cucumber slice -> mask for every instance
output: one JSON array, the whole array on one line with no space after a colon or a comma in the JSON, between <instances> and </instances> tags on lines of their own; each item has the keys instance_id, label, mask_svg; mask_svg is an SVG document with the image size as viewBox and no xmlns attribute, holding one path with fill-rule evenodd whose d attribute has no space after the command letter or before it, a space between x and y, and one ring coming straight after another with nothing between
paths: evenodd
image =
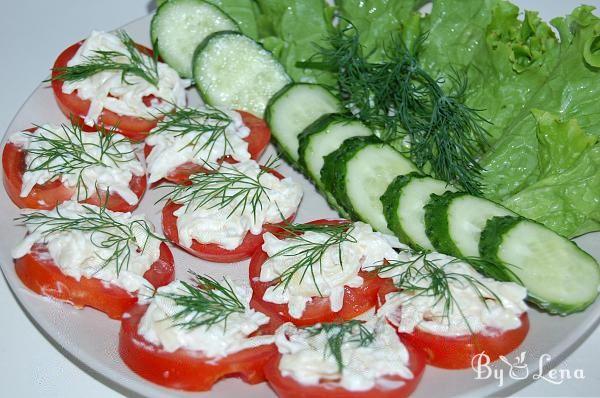
<instances>
[{"instance_id":1,"label":"cucumber slice","mask_svg":"<svg viewBox=\"0 0 600 398\"><path fill-rule=\"evenodd\" d=\"M196 85L204 101L212 106L223 106L249 112L262 118L269 99L290 81L282 65L274 58L272 54L252 39L238 32L226 31L214 33L207 38L197 47L193 61L193 74Z\"/></svg>"},{"instance_id":2,"label":"cucumber slice","mask_svg":"<svg viewBox=\"0 0 600 398\"><path fill-rule=\"evenodd\" d=\"M453 187L443 181L414 173L396 177L388 187L381 199L388 228L394 232L399 239L417 250L434 250L434 247L426 233L425 218L425 206L429 201L432 194L440 195L447 191L456 191Z\"/></svg>"},{"instance_id":3,"label":"cucumber slice","mask_svg":"<svg viewBox=\"0 0 600 398\"><path fill-rule=\"evenodd\" d=\"M220 31L235 31L239 30L237 23L218 7L203 0L170 0L160 6L152 18L151 27L151 35L152 43L155 43L155 48L165 62L175 69L182 77L192 78L192 59L197 46L212 33Z\"/></svg>"},{"instance_id":4,"label":"cucumber slice","mask_svg":"<svg viewBox=\"0 0 600 398\"><path fill-rule=\"evenodd\" d=\"M346 209L352 218L361 220L370 224L376 230L386 233L392 233L387 227L387 223L383 213L383 208L380 198L394 178L399 175L404 175L417 170L414 164L390 146L382 142L375 136L349 138L335 151L326 156L324 165L321 171L321 179L326 189L332 193L338 203Z\"/></svg>"},{"instance_id":5,"label":"cucumber slice","mask_svg":"<svg viewBox=\"0 0 600 398\"><path fill-rule=\"evenodd\" d=\"M461 192L447 192L441 196L433 195L425 207L425 229L428 237L437 251L456 257L479 257L479 239L486 222L492 217L515 216L516 214L504 207L487 199L480 198Z\"/></svg>"},{"instance_id":6,"label":"cucumber slice","mask_svg":"<svg viewBox=\"0 0 600 398\"><path fill-rule=\"evenodd\" d=\"M464 193L456 193L448 192L440 196L434 194L425 207L425 219L426 233L436 250L457 257L479 257L479 243L481 232L490 218L497 216L516 216L513 212L489 200L477 197Z\"/></svg>"},{"instance_id":7,"label":"cucumber slice","mask_svg":"<svg viewBox=\"0 0 600 398\"><path fill-rule=\"evenodd\" d=\"M350 119L339 114L328 114L321 117L309 126L300 134L298 152L300 156L300 164L307 172L310 178L320 187L322 187L321 176L321 170L324 164L324 157L337 150L346 139L359 136L369 136L374 135L372 131L360 121L354 119Z\"/></svg>"},{"instance_id":8,"label":"cucumber slice","mask_svg":"<svg viewBox=\"0 0 600 398\"><path fill-rule=\"evenodd\" d=\"M265 118L277 143L286 157L293 162L298 162L299 135L304 129L324 114L341 112L342 108L338 99L325 88L317 84L301 83L292 83L284 88L271 98L265 113Z\"/></svg>"},{"instance_id":9,"label":"cucumber slice","mask_svg":"<svg viewBox=\"0 0 600 398\"><path fill-rule=\"evenodd\" d=\"M479 249L483 257L497 263L510 264L511 273L506 273L506 279L519 279L528 290L529 299L534 303L552 313L563 315L583 310L597 298L600 287L600 267L594 258L582 250L572 241L533 221L513 216L493 217L487 223L481 235Z\"/></svg>"}]
</instances>

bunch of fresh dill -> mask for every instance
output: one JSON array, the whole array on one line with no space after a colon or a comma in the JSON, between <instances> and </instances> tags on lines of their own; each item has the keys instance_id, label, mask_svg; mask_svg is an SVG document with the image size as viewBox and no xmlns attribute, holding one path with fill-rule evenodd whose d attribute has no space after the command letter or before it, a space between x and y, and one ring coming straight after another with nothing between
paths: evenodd
<instances>
[{"instance_id":1,"label":"bunch of fresh dill","mask_svg":"<svg viewBox=\"0 0 600 398\"><path fill-rule=\"evenodd\" d=\"M304 67L327 69L337 73L337 85L334 89L349 112L372 128L383 141L390 143L402 142L406 144L410 156L420 168L473 194L480 194L482 188L480 178L482 169L476 158L487 148L487 132L484 126L488 123L477 110L465 105L464 98L467 86L466 80L454 69L447 78L431 76L419 63L418 54L427 36L421 36L410 49L400 37L392 37L385 49L383 60L374 62L361 45L359 31L348 21L347 26L336 30L329 38L327 47L319 46L313 59L303 64Z\"/></svg>"}]
</instances>

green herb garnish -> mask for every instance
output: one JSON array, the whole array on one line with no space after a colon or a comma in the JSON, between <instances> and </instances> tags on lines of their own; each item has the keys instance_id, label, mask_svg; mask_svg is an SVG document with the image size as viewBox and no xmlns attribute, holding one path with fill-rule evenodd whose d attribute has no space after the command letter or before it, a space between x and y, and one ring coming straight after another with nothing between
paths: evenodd
<instances>
[{"instance_id":1,"label":"green herb garnish","mask_svg":"<svg viewBox=\"0 0 600 398\"><path fill-rule=\"evenodd\" d=\"M164 118L158 122L157 127L150 132L150 135L159 134L167 132L174 133L175 137L182 137L190 134L194 136L188 145L194 147L197 155L202 150L208 149L210 157L217 142L222 137L224 140L224 146L222 156L225 156L228 148L233 148L226 134L227 128L232 124L232 119L224 112L216 108L210 107L203 109L189 108L179 107L174 104L174 110L170 112L161 112ZM206 137L206 141L200 145L197 144Z\"/></svg>"},{"instance_id":2,"label":"green herb garnish","mask_svg":"<svg viewBox=\"0 0 600 398\"><path fill-rule=\"evenodd\" d=\"M310 336L315 336L325 332L327 339L327 349L323 355L333 355L337 364L339 372L342 372L345 365L343 360L342 347L344 343L350 343L355 344L360 347L364 347L372 344L375 338L375 334L365 326L363 321L355 320L351 320L343 323L324 323L314 326L305 327L304 329L308 332Z\"/></svg>"},{"instance_id":3,"label":"green herb garnish","mask_svg":"<svg viewBox=\"0 0 600 398\"><path fill-rule=\"evenodd\" d=\"M342 243L347 242L356 243L356 239L350 235L354 228L353 224L348 223L340 224L299 224L287 223L282 227L282 232L287 235L290 235L285 238L294 242L291 246L285 248L274 254L269 258L286 257L294 257L299 259L283 272L280 276L276 286L286 289L296 274L300 274L300 282L308 275L313 279L316 288L320 295L322 295L316 280L316 267L321 269L324 256L330 248L335 248L337 252L337 257L341 267L343 270L342 247ZM307 239L303 234L307 232L313 232L326 235L326 239L322 242L314 241Z\"/></svg>"},{"instance_id":4,"label":"green herb garnish","mask_svg":"<svg viewBox=\"0 0 600 398\"><path fill-rule=\"evenodd\" d=\"M158 64L156 52L154 52L152 57L142 53L138 48L136 44L125 31L120 30L116 33L126 48L126 52L98 50L93 51L94 55L88 57L84 57L84 62L77 65L63 67L53 68L56 75L50 78L51 81L57 80L64 81L81 81L101 72L106 71L121 71L121 81L130 84L127 80L127 76L136 76L157 87L159 81ZM116 60L120 57L126 57L126 62Z\"/></svg>"},{"instance_id":5,"label":"green herb garnish","mask_svg":"<svg viewBox=\"0 0 600 398\"><path fill-rule=\"evenodd\" d=\"M102 269L114 262L117 276L123 268L127 269L132 255L140 250L144 252L149 241L153 238L160 240L165 240L154 233L151 224L144 220L134 220L129 223L124 223L118 220L106 209L105 205L100 207L83 204L84 213L76 218L71 218L61 213L60 207L56 207L56 215L43 211L33 211L22 215L15 220L34 227L32 232L40 231L42 236L45 240L50 239L52 235L77 231L91 234L91 241L93 245L101 249L110 249L111 253L107 258L100 258L103 262ZM140 234L144 234L144 240L141 245L138 240Z\"/></svg>"},{"instance_id":6,"label":"green herb garnish","mask_svg":"<svg viewBox=\"0 0 600 398\"><path fill-rule=\"evenodd\" d=\"M490 288L473 276L461 273L447 271L444 267L450 263L465 261L457 258L444 265L440 266L428 258L428 253L419 253L408 260L387 261L377 267L377 273L386 273L397 268L398 274L392 276L397 279L393 282L400 291L414 292L414 295L408 300L421 296L430 296L436 300L433 306L443 302L443 318L447 319L454 308L460 313L469 329L471 329L467 320L458 302L452 292L451 284L458 284L462 286L468 286L472 288L487 308L487 299L493 299L502 306L502 301Z\"/></svg>"},{"instance_id":7,"label":"green herb garnish","mask_svg":"<svg viewBox=\"0 0 600 398\"><path fill-rule=\"evenodd\" d=\"M179 293L170 293L162 294L162 296L172 299L176 305L182 307L182 309L170 317L175 321L176 326L189 330L204 326L208 328L219 323L224 322L226 327L227 318L235 313L244 313L246 308L236 294L228 280L224 277L224 283L220 283L215 279L209 276L200 275L190 271L194 278L193 284L182 281L181 283L185 288Z\"/></svg>"},{"instance_id":8,"label":"green herb garnish","mask_svg":"<svg viewBox=\"0 0 600 398\"><path fill-rule=\"evenodd\" d=\"M67 174L77 174L77 198L83 192L87 198L89 190L83 180L83 174L89 167L100 166L110 168L131 161L134 149L123 151L118 145L122 143L131 143L126 137L117 138L113 130L106 130L100 126L96 133L83 132L82 128L74 122L69 125L61 123L60 127L65 134L61 135L56 132L42 126L34 126L44 131L43 135L37 132L25 133L33 142L41 144L43 148L29 148L27 152L31 159L25 170L27 172L47 171L50 176L49 180L55 179ZM84 138L85 134L97 134L99 138L99 143L85 142ZM91 149L97 149L98 153L94 155Z\"/></svg>"},{"instance_id":9,"label":"green herb garnish","mask_svg":"<svg viewBox=\"0 0 600 398\"><path fill-rule=\"evenodd\" d=\"M217 168L209 164L203 166L208 171L190 175L189 180L189 185L171 184L166 184L161 187L169 190L159 201L168 199L177 203L185 203L186 209L194 210L206 206L211 209L215 208L220 209L231 207L228 217L239 211L244 213L249 204L251 213L255 219L257 212L263 208L263 200L269 200L268 188L261 182L261 177L276 167L277 159L268 161L260 170L256 177L249 175L230 164L224 163Z\"/></svg>"},{"instance_id":10,"label":"green herb garnish","mask_svg":"<svg viewBox=\"0 0 600 398\"><path fill-rule=\"evenodd\" d=\"M335 71L338 75L337 91L345 107L356 117L371 127L381 139L387 142L396 142L406 138L411 157L420 168L429 169L436 177L457 185L472 194L481 194L480 176L482 169L476 159L488 145L487 140L488 133L484 127L488 122L475 110L465 105L463 101L468 82L455 71L446 79L432 76L419 64L418 53L425 36L421 37L410 50L400 37L393 37L384 52L385 56L381 62L370 61L370 54L365 54L361 45L358 31L350 22L347 28L337 30L329 37L329 47L320 47L313 60L303 63L303 67L322 68Z\"/></svg>"}]
</instances>

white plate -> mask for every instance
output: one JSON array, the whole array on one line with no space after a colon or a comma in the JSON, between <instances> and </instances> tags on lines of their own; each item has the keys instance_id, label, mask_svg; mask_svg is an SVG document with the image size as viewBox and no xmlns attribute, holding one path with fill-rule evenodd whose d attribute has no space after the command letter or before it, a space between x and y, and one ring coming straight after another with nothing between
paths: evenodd
<instances>
[{"instance_id":1,"label":"white plate","mask_svg":"<svg viewBox=\"0 0 600 398\"><path fill-rule=\"evenodd\" d=\"M19 213L4 191L0 188L0 224L4 229L0 234L0 259L3 272L10 286L26 313L48 339L71 360L98 379L123 393L148 397L187 397L195 395L166 389L143 380L128 369L120 360L117 351L119 322L108 319L104 314L90 309L76 310L70 306L41 297L28 291L21 283L15 273L10 251L24 236L24 228L14 226L14 219ZM541 354L549 354L553 360L551 365L559 363L581 343L600 321L600 301L596 303L584 312L563 318L550 316L532 309L530 313L531 329L527 338L517 353L524 351L530 377L524 380L506 379L500 389L495 379L477 380L472 370L446 371L428 367L423 379L414 396L421 397L460 395L506 395L523 387L537 371ZM42 84L32 94L19 111L8 129L8 134L30 127L33 123L58 123L67 121L56 107L49 84ZM229 275L241 279L247 278L247 262L231 265L219 265L207 263L190 256L177 249L173 249L177 266L177 276L183 278L189 268L199 272L209 272L214 275ZM336 216L305 178L286 165L282 165L280 171L303 182L305 197L298 215L298 221ZM219 382L208 395L218 397L238 396L247 398L274 396L266 384L250 386L236 379ZM128 24L125 28L136 41L149 46L148 31L150 17L145 17ZM148 191L138 212L145 212L156 225L160 225L160 207L153 205L158 196L156 192ZM600 259L600 234L591 234L577 240L581 247ZM190 102L195 105L199 100L195 93L190 91ZM265 156L274 153L272 146Z\"/></svg>"}]
</instances>

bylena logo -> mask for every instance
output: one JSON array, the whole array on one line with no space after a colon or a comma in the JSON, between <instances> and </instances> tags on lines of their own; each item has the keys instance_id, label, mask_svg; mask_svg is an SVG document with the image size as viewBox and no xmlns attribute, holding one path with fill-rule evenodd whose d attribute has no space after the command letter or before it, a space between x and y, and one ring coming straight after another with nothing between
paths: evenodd
<instances>
[{"instance_id":1,"label":"bylena logo","mask_svg":"<svg viewBox=\"0 0 600 398\"><path fill-rule=\"evenodd\" d=\"M497 380L499 388L503 386L507 378L513 380L523 380L530 377L534 380L542 380L557 385L562 384L565 380L574 379L585 379L585 377L583 369L576 369L572 371L569 369L561 368L547 369L552 358L549 354L542 354L537 361L538 369L535 373L529 369L529 365L526 361L527 356L527 352L523 351L512 360L504 356L500 356L498 362L492 366L490 358L484 351L475 355L472 359L471 365L474 372L476 380L482 380L493 379Z\"/></svg>"}]
</instances>

